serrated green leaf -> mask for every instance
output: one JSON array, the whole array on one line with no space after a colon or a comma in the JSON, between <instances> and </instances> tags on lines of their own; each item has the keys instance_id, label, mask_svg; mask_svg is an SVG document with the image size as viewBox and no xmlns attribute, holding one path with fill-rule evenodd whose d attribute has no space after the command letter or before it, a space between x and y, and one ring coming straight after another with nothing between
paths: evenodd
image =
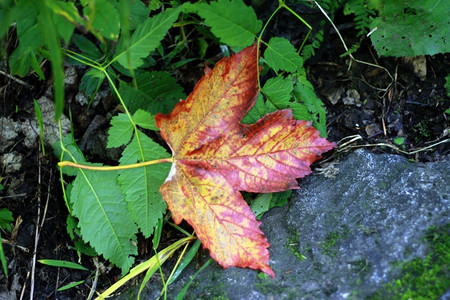
<instances>
[{"instance_id":1,"label":"serrated green leaf","mask_svg":"<svg viewBox=\"0 0 450 300\"><path fill-rule=\"evenodd\" d=\"M92 25L101 35L110 40L115 40L118 38L120 29L120 20L119 15L116 9L109 1L105 0L97 0L89 3L89 5L84 8L83 12L88 21L88 22L92 22Z\"/></svg>"},{"instance_id":2,"label":"serrated green leaf","mask_svg":"<svg viewBox=\"0 0 450 300\"><path fill-rule=\"evenodd\" d=\"M290 101L292 97L291 92L292 94L294 83L292 77L288 77L284 78L279 76L277 77L271 78L267 81L262 89L262 91L273 105L279 109L289 108Z\"/></svg>"},{"instance_id":3,"label":"serrated green leaf","mask_svg":"<svg viewBox=\"0 0 450 300\"><path fill-rule=\"evenodd\" d=\"M267 61L267 64L277 72L280 70L291 72L295 72L301 68L303 64L303 61L292 45L287 39L279 37L273 37L269 42L268 46L264 53L265 60Z\"/></svg>"},{"instance_id":4,"label":"serrated green leaf","mask_svg":"<svg viewBox=\"0 0 450 300\"><path fill-rule=\"evenodd\" d=\"M232 47L243 48L249 46L254 42L256 35L262 28L262 22L258 20L253 8L248 6L241 0L218 0L217 2L203 3L197 3L190 8L197 11L200 16L205 19L205 23L211 27L211 32L216 36L224 43Z\"/></svg>"},{"instance_id":5,"label":"serrated green leaf","mask_svg":"<svg viewBox=\"0 0 450 300\"><path fill-rule=\"evenodd\" d=\"M121 113L111 119L111 126L108 131L108 139L107 148L111 148L118 147L128 144L133 134L134 129L132 124L127 114Z\"/></svg>"},{"instance_id":6,"label":"serrated green leaf","mask_svg":"<svg viewBox=\"0 0 450 300\"><path fill-rule=\"evenodd\" d=\"M121 268L123 275L127 272L134 263L134 259L131 255L137 255L137 248L130 242L136 240L137 228L130 216L128 212L126 203L117 182L117 172L113 171L100 172L96 171L79 170L73 185L70 199L72 203L74 215L78 218L82 237L87 242L100 254L117 266Z\"/></svg>"},{"instance_id":7,"label":"serrated green leaf","mask_svg":"<svg viewBox=\"0 0 450 300\"><path fill-rule=\"evenodd\" d=\"M162 185L170 169L170 164L156 164L151 166L121 171L119 177L119 183L124 194L131 216L138 226L145 237L149 237L153 232L156 225L166 210L166 204L163 200L159 190L160 185ZM134 163L145 160L145 161L170 157L166 150L141 132L139 132L140 147L136 135L132 141L125 149L120 160L121 165Z\"/></svg>"},{"instance_id":8,"label":"serrated green leaf","mask_svg":"<svg viewBox=\"0 0 450 300\"><path fill-rule=\"evenodd\" d=\"M450 22L450 5L448 1L425 0L420 1L392 0L384 1L380 8L379 15L372 23L370 27L372 30L377 29L369 36L377 52L381 56L408 56L431 55L450 52L449 30L448 29Z\"/></svg>"},{"instance_id":9,"label":"serrated green leaf","mask_svg":"<svg viewBox=\"0 0 450 300\"><path fill-rule=\"evenodd\" d=\"M140 109L139 109L134 113L133 118L134 122L139 126L146 129L157 131L160 129L156 126L154 116L148 112Z\"/></svg>"},{"instance_id":10,"label":"serrated green leaf","mask_svg":"<svg viewBox=\"0 0 450 300\"><path fill-rule=\"evenodd\" d=\"M139 90L140 90L153 99L151 107L149 111L154 114L158 112L163 113L169 113L180 99L185 99L187 95L183 92L183 88L177 83L176 79L171 76L170 73L157 71L159 72L155 72L145 73L137 77L136 79Z\"/></svg>"},{"instance_id":11,"label":"serrated green leaf","mask_svg":"<svg viewBox=\"0 0 450 300\"><path fill-rule=\"evenodd\" d=\"M72 160L71 156L65 151L64 155L61 160L62 161L66 160L67 161L74 161L78 163L86 163L84 155L76 143L72 135L73 134L68 134L61 140L64 146L71 154L75 158ZM52 145L54 155L60 159L62 152L61 144L59 140ZM62 171L65 175L74 176L77 174L77 170L73 168L63 168Z\"/></svg>"},{"instance_id":12,"label":"serrated green leaf","mask_svg":"<svg viewBox=\"0 0 450 300\"><path fill-rule=\"evenodd\" d=\"M163 113L169 113L180 99L186 98L183 88L177 83L175 78L171 77L169 73L165 72L150 72L136 76L137 88L124 82L120 82L119 91L122 96L127 107L132 114L139 109L145 110L153 114L160 112Z\"/></svg>"},{"instance_id":13,"label":"serrated green leaf","mask_svg":"<svg viewBox=\"0 0 450 300\"><path fill-rule=\"evenodd\" d=\"M320 133L320 137L327 137L326 126L326 112L324 107L324 103L318 98L312 85L307 79L305 75L298 74L297 77L298 82L294 88L294 95L298 101L305 105L308 110L310 114L310 119L305 119L312 121L313 125Z\"/></svg>"},{"instance_id":14,"label":"serrated green leaf","mask_svg":"<svg viewBox=\"0 0 450 300\"><path fill-rule=\"evenodd\" d=\"M147 56L160 45L160 41L162 40L178 17L182 6L175 9L168 9L164 12L158 14L153 17L149 18L143 23L137 27L131 38L128 46L127 47L122 43L118 43L123 46L119 49L118 48L117 54L114 59L118 61L123 67L131 69L136 69L144 63L143 59Z\"/></svg>"}]
</instances>

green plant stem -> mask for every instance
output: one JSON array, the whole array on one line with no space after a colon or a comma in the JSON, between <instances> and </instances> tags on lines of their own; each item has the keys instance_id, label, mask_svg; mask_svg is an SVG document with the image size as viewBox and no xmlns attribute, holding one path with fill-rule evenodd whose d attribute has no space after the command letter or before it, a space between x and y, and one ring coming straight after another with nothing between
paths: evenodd
<instances>
[{"instance_id":1,"label":"green plant stem","mask_svg":"<svg viewBox=\"0 0 450 300\"><path fill-rule=\"evenodd\" d=\"M292 14L298 19L306 26L307 26L309 30L304 39L301 45L298 50L298 53L300 53L309 37L309 36L312 31L312 27L302 18L294 11L283 2L285 1L280 1L280 7L282 7L289 11Z\"/></svg>"},{"instance_id":2,"label":"green plant stem","mask_svg":"<svg viewBox=\"0 0 450 300\"><path fill-rule=\"evenodd\" d=\"M98 166L86 165L73 162L69 161L62 161L58 163L58 166L62 168L65 167L72 167L80 169L92 170L99 171L110 171L130 169L149 166L152 165L160 163L173 163L174 161L173 157L169 158L166 158L148 161L133 164L117 166Z\"/></svg>"},{"instance_id":3,"label":"green plant stem","mask_svg":"<svg viewBox=\"0 0 450 300\"><path fill-rule=\"evenodd\" d=\"M257 75L258 87L260 91L261 89L260 76L259 59L260 61L260 45L262 41L262 36L265 31L266 28L270 22L277 12L277 11L281 9L283 2L281 1L279 1L279 5L271 15L267 21L266 22L260 33L258 38L256 39L258 40L257 45L257 58L256 56L257 62Z\"/></svg>"}]
</instances>

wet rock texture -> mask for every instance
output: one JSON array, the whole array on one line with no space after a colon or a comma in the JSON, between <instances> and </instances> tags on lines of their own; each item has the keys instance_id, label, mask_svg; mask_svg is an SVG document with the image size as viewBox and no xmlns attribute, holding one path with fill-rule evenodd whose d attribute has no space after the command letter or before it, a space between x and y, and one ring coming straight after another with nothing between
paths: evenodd
<instances>
[{"instance_id":1,"label":"wet rock texture","mask_svg":"<svg viewBox=\"0 0 450 300\"><path fill-rule=\"evenodd\" d=\"M311 175L300 182L301 187L287 206L273 209L263 216L261 227L271 244L270 251L271 259L270 264L276 274L275 280L261 276L256 272L248 269L231 268L224 270L214 263L201 272L187 292L185 299L360 299L372 294L384 284L396 279L398 272L394 263L424 257L430 249L423 239L428 228L433 225L441 226L450 222L449 209L450 199L450 162L417 163L400 156L374 153L364 150L358 150L344 157L335 167L339 169L335 178L328 178L322 175ZM168 299L173 299L199 267L193 262L182 275L169 289ZM148 284L144 299L156 299L160 292L159 283L155 281Z\"/></svg>"}]
</instances>

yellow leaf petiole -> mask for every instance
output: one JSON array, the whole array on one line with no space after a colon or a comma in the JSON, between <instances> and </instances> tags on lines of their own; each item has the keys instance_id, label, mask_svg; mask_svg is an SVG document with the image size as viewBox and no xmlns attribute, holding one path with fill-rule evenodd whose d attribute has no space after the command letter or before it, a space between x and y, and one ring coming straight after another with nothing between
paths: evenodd
<instances>
[{"instance_id":1,"label":"yellow leaf petiole","mask_svg":"<svg viewBox=\"0 0 450 300\"><path fill-rule=\"evenodd\" d=\"M133 164L116 166L100 166L86 165L73 162L69 161L62 161L58 163L58 166L62 168L65 167L72 167L80 169L92 170L99 171L109 171L120 170L131 169L135 168L144 167L160 163L173 163L174 161L173 157L169 158L166 158L148 161Z\"/></svg>"}]
</instances>

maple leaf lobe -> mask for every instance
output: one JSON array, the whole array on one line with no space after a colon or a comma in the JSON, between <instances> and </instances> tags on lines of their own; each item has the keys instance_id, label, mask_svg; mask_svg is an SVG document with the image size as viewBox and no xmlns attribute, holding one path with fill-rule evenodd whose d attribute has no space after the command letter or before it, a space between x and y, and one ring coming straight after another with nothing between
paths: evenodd
<instances>
[{"instance_id":1,"label":"maple leaf lobe","mask_svg":"<svg viewBox=\"0 0 450 300\"><path fill-rule=\"evenodd\" d=\"M294 120L290 110L282 110L266 115L253 125L239 123L255 103L258 91L257 80L256 45L218 62L213 70L206 68L205 73L187 99L180 101L169 115L156 114L155 118L156 124L161 130L161 134L171 148L174 160L171 171L165 183L161 186L160 191L170 210L175 223L179 223L184 219L193 227L204 247L209 249L212 257L225 268L232 266L247 267L260 270L273 277L275 272L268 266L269 259L268 242L260 228L260 224L239 191L260 192L276 192L299 187L295 179L311 173L310 164L321 157L322 153L334 148L335 144L320 137L318 131L305 121Z\"/></svg>"}]
</instances>

